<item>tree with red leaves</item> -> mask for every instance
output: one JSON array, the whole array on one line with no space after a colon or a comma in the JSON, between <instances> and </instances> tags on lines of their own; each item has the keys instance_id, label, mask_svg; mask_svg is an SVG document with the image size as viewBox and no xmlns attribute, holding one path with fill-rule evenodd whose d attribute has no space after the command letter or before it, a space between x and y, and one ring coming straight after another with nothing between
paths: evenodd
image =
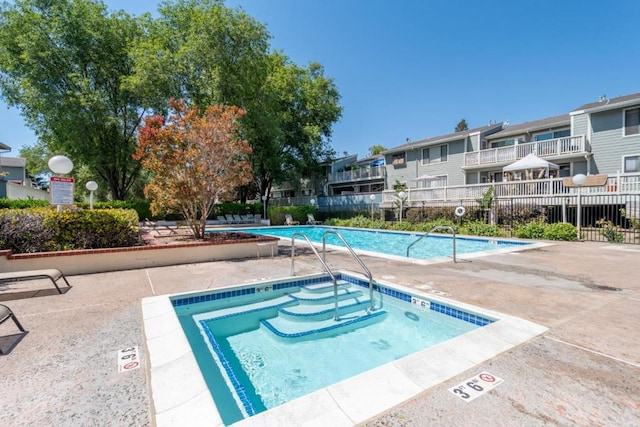
<instances>
[{"instance_id":1,"label":"tree with red leaves","mask_svg":"<svg viewBox=\"0 0 640 427\"><path fill-rule=\"evenodd\" d=\"M138 146L132 158L141 162L143 167L153 172L153 177L145 188L145 196L152 200L151 208L153 215L170 210L176 210L182 213L196 238L204 238L206 219L216 201L225 199L239 186L248 184L252 179L252 165L249 156L252 150L248 142L239 137L240 126L239 119L246 113L242 109L231 106L210 106L202 116L198 107L189 108L183 101L171 100L170 105L172 111L167 119L157 115L146 118L144 126L138 131Z\"/></svg>"}]
</instances>

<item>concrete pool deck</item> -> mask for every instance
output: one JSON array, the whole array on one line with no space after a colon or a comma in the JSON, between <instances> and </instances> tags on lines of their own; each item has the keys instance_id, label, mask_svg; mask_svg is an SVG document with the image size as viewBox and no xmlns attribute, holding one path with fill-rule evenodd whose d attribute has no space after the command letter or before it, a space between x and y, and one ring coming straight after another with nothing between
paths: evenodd
<instances>
[{"instance_id":1,"label":"concrete pool deck","mask_svg":"<svg viewBox=\"0 0 640 427\"><path fill-rule=\"evenodd\" d=\"M559 243L535 250L477 258L467 262L424 265L362 257L376 278L521 318L550 328L546 333L422 392L416 397L362 424L371 426L474 425L640 425L640 322L640 281L637 277L640 264L640 247L587 242ZM13 283L0 286L0 303L10 306L28 332L21 337L11 321L0 324L0 347L11 352L0 357L0 425L60 426L95 425L153 425L140 302L144 297L221 287L290 276L291 263L287 246L281 243L279 257L216 262L73 276L68 277L73 288L61 295L47 294L48 285L43 281ZM448 390L485 370L505 381L499 386L468 403ZM118 373L117 350L138 345L141 368ZM318 272L321 266L308 250L297 248L296 275ZM359 271L355 261L331 251L326 259L332 268ZM44 296L24 297L34 289L43 289Z\"/></svg>"}]
</instances>

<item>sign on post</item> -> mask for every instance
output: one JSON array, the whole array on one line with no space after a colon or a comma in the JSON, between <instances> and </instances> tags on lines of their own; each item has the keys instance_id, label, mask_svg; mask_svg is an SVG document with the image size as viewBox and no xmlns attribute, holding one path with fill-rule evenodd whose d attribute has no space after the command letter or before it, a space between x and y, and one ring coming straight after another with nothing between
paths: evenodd
<instances>
[{"instance_id":1,"label":"sign on post","mask_svg":"<svg viewBox=\"0 0 640 427\"><path fill-rule=\"evenodd\" d=\"M72 205L74 200L74 178L58 177L50 177L50 189L51 205Z\"/></svg>"}]
</instances>

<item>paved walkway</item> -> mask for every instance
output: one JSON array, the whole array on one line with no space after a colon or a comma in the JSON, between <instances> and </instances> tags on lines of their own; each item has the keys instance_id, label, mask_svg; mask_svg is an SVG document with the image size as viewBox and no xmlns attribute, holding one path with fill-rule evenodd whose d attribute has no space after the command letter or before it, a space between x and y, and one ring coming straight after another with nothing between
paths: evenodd
<instances>
[{"instance_id":1,"label":"paved walkway","mask_svg":"<svg viewBox=\"0 0 640 427\"><path fill-rule=\"evenodd\" d=\"M364 257L365 262L375 277L527 319L551 328L547 333L462 374L368 422L367 426L484 425L500 426L581 425L640 426L640 291L640 247L586 243L559 243L537 250L474 259L470 262L437 264L426 266ZM39 281L0 285L0 301L12 308L29 333L20 337L11 321L0 325L0 347L11 352L0 357L0 425L24 426L152 426L145 359L140 369L117 373L117 350L137 345L141 356L145 357L140 300L148 296L212 288L290 276L289 248L282 245L279 257L206 263L68 277L73 287L62 296L49 292L50 283ZM471 402L465 402L447 390L486 369L506 382ZM319 272L318 261L306 254L296 258L296 274ZM358 271L357 264L335 252L326 258L332 267ZM36 289L42 289L41 296L24 297Z\"/></svg>"}]
</instances>

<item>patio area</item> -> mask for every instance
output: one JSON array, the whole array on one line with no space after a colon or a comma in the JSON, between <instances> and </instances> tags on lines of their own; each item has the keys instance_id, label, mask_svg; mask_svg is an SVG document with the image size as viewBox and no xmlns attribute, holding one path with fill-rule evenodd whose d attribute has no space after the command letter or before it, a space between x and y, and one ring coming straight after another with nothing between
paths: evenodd
<instances>
[{"instance_id":1,"label":"patio area","mask_svg":"<svg viewBox=\"0 0 640 427\"><path fill-rule=\"evenodd\" d=\"M554 242L552 246L529 251L474 259L470 262L423 265L363 257L374 277L530 320L550 328L547 333L439 385L365 424L369 426L481 425L640 425L640 338L637 315L640 304L640 285L636 279L640 247L588 242L578 243ZM291 264L289 246L280 242L280 254L273 258L223 261L69 276L72 288L62 295L52 294L25 298L26 292L50 288L46 281L21 282L0 286L0 303L10 306L28 333L22 337L11 321L0 325L0 347L11 350L9 354L0 356L0 425L59 426L153 426L140 303L142 297L207 289L289 276ZM448 390L484 370L504 380L498 387L468 403ZM139 368L118 373L117 351L137 345L141 363ZM295 258L297 275L321 271L316 257L302 253ZM330 251L327 260L331 268L358 271L359 267L350 259Z\"/></svg>"}]
</instances>

